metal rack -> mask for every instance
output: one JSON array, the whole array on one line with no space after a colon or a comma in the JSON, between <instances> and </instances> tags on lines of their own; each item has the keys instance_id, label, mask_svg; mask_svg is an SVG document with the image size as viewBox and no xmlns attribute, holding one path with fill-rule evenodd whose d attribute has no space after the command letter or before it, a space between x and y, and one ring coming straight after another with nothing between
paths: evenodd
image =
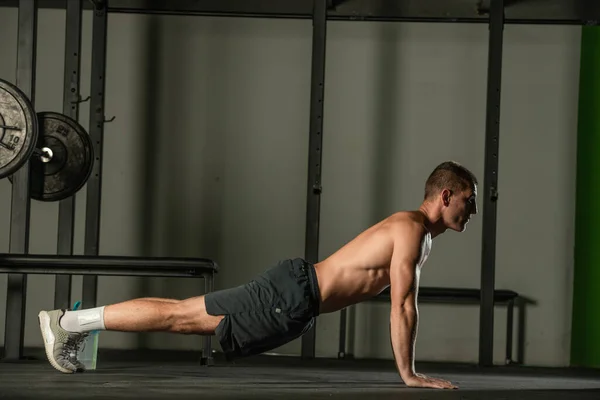
<instances>
[{"instance_id":1,"label":"metal rack","mask_svg":"<svg viewBox=\"0 0 600 400\"><path fill-rule=\"evenodd\" d=\"M28 162L13 176L9 255L0 255L0 273L8 273L4 360L19 360L23 358L23 349L25 306L28 274L48 274L56 276L54 308L70 308L71 274L83 275L83 308L96 307L98 276L124 276L204 278L204 293L213 291L214 274L218 271L218 265L213 260L193 258L169 258L115 257L99 255L102 153L104 119L107 18L106 2L94 1L90 111L90 123L89 132L93 145L95 157L92 173L87 182L87 193L84 256L73 256L73 240L75 201L74 196L59 202L57 255L29 255L30 205L30 167ZM77 120L80 102L80 67L82 12L85 1L70 0L61 4L67 8L63 108L64 114ZM50 4L34 0L20 0L17 5L19 9L18 26L17 84L34 105L35 102L37 14L40 4ZM210 336L204 336L201 363L210 365L213 361Z\"/></svg>"},{"instance_id":2,"label":"metal rack","mask_svg":"<svg viewBox=\"0 0 600 400\"><path fill-rule=\"evenodd\" d=\"M176 0L88 0L83 2L72 0L10 0L0 0L0 7L19 7L19 35L17 84L33 102L35 81L36 25L38 7L67 9L67 26L65 62L65 85L64 112L76 118L78 114L81 19L82 9L94 10L90 117L90 134L94 143L94 152L97 156L92 174L87 185L87 202L85 256L98 256L101 190L102 143L104 120L104 101L107 13L129 13L312 19L313 29L311 100L309 128L309 164L308 168L305 258L314 263L318 257L321 184L321 170L327 21L397 21L463 23L483 23L489 25L489 44L484 182L483 197L483 232L482 236L479 364L485 366L493 364L493 320L495 273L496 209L498 194L499 127L502 68L503 29L505 24L569 24L573 25L596 24L600 17L600 3L593 0L394 0ZM17 173L13 186L10 246L10 253L28 253L29 197L27 181L29 170L27 165ZM7 333L6 342L7 350L21 348L25 306L26 275L9 274L7 317L11 325L18 324L21 330ZM58 253L64 255L72 253L74 200L70 199L60 202ZM57 276L55 304L57 308L69 305L70 276ZM83 304L89 308L96 305L97 276L85 275ZM302 338L302 358L315 357L315 327Z\"/></svg>"},{"instance_id":3,"label":"metal rack","mask_svg":"<svg viewBox=\"0 0 600 400\"><path fill-rule=\"evenodd\" d=\"M488 23L492 0L326 0L328 20L365 21L406 21L429 22ZM313 0L163 0L108 0L108 13L172 14L187 15L206 15L240 17L292 18L313 19ZM600 4L594 0L505 0L505 24L572 24L576 25L594 23L600 20ZM68 0L43 0L41 5L45 8L65 8ZM19 0L0 0L0 6L18 7ZM90 9L94 7L93 3L99 3L107 0L85 0L84 9Z\"/></svg>"}]
</instances>

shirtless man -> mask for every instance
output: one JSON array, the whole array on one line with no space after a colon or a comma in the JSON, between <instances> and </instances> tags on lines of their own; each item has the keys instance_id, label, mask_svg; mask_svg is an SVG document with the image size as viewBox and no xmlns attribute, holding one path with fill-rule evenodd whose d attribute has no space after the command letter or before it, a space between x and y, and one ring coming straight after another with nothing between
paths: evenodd
<instances>
[{"instance_id":1,"label":"shirtless man","mask_svg":"<svg viewBox=\"0 0 600 400\"><path fill-rule=\"evenodd\" d=\"M77 349L88 331L103 330L130 332L145 332L158 331L184 334L215 335L228 359L258 354L280 346L303 335L312 326L318 314L334 312L378 294L389 286L391 291L390 336L393 353L399 374L406 385L411 387L456 388L451 382L421 375L415 371L414 358L418 322L417 295L421 268L430 253L432 239L449 229L462 233L471 216L476 213L477 180L471 172L455 162L445 162L437 166L426 181L424 199L418 210L395 213L363 232L325 260L314 265L300 258L282 261L244 285L183 300L142 298L90 309L76 311L56 310L39 312L39 321L48 359L53 367L64 373L74 373L84 369L76 357Z\"/></svg>"}]
</instances>

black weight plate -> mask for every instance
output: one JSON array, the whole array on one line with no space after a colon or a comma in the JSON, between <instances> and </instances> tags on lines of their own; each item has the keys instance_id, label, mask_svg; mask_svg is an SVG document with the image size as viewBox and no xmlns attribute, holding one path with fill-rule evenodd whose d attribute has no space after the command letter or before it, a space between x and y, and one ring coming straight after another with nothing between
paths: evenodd
<instances>
[{"instance_id":1,"label":"black weight plate","mask_svg":"<svg viewBox=\"0 0 600 400\"><path fill-rule=\"evenodd\" d=\"M36 145L38 134L38 122L33 106L25 94L16 86L0 79L0 179L7 177L13 174L24 164L29 160Z\"/></svg>"},{"instance_id":2,"label":"black weight plate","mask_svg":"<svg viewBox=\"0 0 600 400\"><path fill-rule=\"evenodd\" d=\"M31 184L30 189L32 198L41 201L59 201L73 195L82 188L90 176L93 165L93 144L87 132L78 122L69 117L59 113L51 112L41 112L37 114L39 127L39 150L50 149L51 153L49 160L43 156L35 155L31 160Z\"/></svg>"}]
</instances>

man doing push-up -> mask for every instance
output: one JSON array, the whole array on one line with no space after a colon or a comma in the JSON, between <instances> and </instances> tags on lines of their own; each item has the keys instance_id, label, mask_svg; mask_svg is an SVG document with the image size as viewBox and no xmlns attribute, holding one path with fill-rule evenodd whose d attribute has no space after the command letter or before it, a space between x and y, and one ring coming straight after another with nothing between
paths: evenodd
<instances>
[{"instance_id":1,"label":"man doing push-up","mask_svg":"<svg viewBox=\"0 0 600 400\"><path fill-rule=\"evenodd\" d=\"M412 387L455 388L450 382L425 376L415 371L414 358L418 320L417 297L421 269L431 251L432 239L449 229L463 232L471 216L476 213L477 179L469 170L455 162L444 162L435 168L426 181L423 202L417 210L397 212L367 229L323 261L313 264L299 258L282 261L244 285L183 300L141 298L96 308L74 311L64 310L40 311L39 320L47 356L52 366L62 373L73 373L85 369L75 356L87 332L98 330L129 332L169 332L183 334L216 335L226 357L230 359L258 354L280 346L301 336L309 329L319 314L334 312L377 295L389 286L391 297L390 330L392 350L398 371L405 384Z\"/></svg>"}]
</instances>

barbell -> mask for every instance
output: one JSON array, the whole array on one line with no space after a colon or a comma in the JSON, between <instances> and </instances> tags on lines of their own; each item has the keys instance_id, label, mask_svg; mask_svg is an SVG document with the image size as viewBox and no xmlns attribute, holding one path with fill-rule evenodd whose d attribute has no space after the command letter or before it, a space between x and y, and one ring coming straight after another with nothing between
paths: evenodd
<instances>
[{"instance_id":1,"label":"barbell","mask_svg":"<svg viewBox=\"0 0 600 400\"><path fill-rule=\"evenodd\" d=\"M8 177L12 183L12 175L22 167L26 162L30 161L30 197L40 201L60 201L77 193L88 180L92 171L94 155L91 138L84 128L75 120L63 114L49 111L36 113L27 96L16 86L9 82L0 79L0 179Z\"/></svg>"}]
</instances>

